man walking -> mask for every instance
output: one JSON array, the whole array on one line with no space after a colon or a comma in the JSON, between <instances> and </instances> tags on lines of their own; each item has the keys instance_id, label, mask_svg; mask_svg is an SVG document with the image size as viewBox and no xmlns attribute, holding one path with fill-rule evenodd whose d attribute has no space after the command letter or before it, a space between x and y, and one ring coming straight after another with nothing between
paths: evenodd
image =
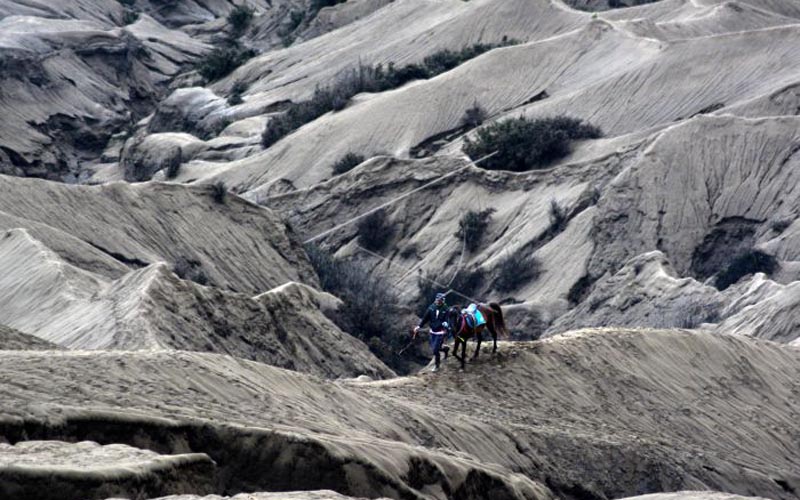
<instances>
[{"instance_id":1,"label":"man walking","mask_svg":"<svg viewBox=\"0 0 800 500\"><path fill-rule=\"evenodd\" d=\"M448 326L445 319L446 317L447 306L445 302L445 293L437 293L434 301L428 308L418 324L414 329L414 338L418 334L419 330L427 324L430 324L430 336L429 340L431 349L434 355L435 363L434 372L439 371L440 361L440 351L443 351L447 357L448 347L442 347L447 336Z\"/></svg>"}]
</instances>

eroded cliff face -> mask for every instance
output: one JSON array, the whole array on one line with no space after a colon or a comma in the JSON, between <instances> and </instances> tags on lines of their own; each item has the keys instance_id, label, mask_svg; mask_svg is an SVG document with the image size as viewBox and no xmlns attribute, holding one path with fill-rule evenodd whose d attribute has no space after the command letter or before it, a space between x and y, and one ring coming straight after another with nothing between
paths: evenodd
<instances>
[{"instance_id":1,"label":"eroded cliff face","mask_svg":"<svg viewBox=\"0 0 800 500\"><path fill-rule=\"evenodd\" d=\"M655 499L734 500L739 495L796 500L800 491L797 419L800 330L800 6L793 0L665 0L628 7L631 2L536 0L245 0L70 0L52 5L16 0L0 1L0 384L0 498L169 497L182 500L207 495L308 500L349 498L598 500L661 492ZM462 372L451 358L439 372L399 376L383 361L429 353L405 337L427 276L456 301L500 301L512 338L541 340L501 343L495 355L485 348ZM537 170L488 170L467 157L462 147L485 127L518 117L537 118L570 115L602 128L602 137L572 142L567 155ZM358 267L340 269L339 298L320 290L331 283L304 244L311 240ZM377 248L365 248L357 220L381 205L391 230ZM489 214L478 238L468 246L459 224L468 210ZM370 291L364 276L380 278L391 302L346 302ZM364 331L348 316L381 315L389 334ZM263 131L283 123L291 128L264 139ZM477 105L481 120L464 120Z\"/></svg>"}]
</instances>

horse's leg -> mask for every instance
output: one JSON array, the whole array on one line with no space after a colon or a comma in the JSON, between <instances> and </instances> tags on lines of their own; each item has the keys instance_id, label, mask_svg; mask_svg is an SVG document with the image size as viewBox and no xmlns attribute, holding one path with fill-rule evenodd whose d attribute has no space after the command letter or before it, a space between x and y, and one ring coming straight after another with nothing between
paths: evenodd
<instances>
[{"instance_id":1,"label":"horse's leg","mask_svg":"<svg viewBox=\"0 0 800 500\"><path fill-rule=\"evenodd\" d=\"M487 321L487 326L492 336L493 340L493 349L492 354L495 354L497 349L497 327L495 324L494 316L492 316L491 321Z\"/></svg>"},{"instance_id":2,"label":"horse's leg","mask_svg":"<svg viewBox=\"0 0 800 500\"><path fill-rule=\"evenodd\" d=\"M476 339L477 343L475 353L474 351L473 359L477 358L478 357L481 344L482 340L482 329L481 329L476 332Z\"/></svg>"},{"instance_id":3,"label":"horse's leg","mask_svg":"<svg viewBox=\"0 0 800 500\"><path fill-rule=\"evenodd\" d=\"M466 339L461 339L462 353L460 358L461 364L461 369L463 370L465 369L466 349Z\"/></svg>"}]
</instances>

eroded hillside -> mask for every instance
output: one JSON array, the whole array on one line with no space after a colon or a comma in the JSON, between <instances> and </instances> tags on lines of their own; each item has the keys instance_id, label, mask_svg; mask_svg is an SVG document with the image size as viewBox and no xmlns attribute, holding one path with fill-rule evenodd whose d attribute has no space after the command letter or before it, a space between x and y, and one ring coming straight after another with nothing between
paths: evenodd
<instances>
[{"instance_id":1,"label":"eroded hillside","mask_svg":"<svg viewBox=\"0 0 800 500\"><path fill-rule=\"evenodd\" d=\"M43 2L0 0L0 357L0 498L241 498L343 499L347 498L603 500L655 493L664 499L799 498L800 395L800 5L794 0L116 0ZM493 301L502 304L510 337L459 371L451 358L437 374L424 368L430 354L425 338L409 342L408 332L435 291L448 291L448 302Z\"/></svg>"}]
</instances>

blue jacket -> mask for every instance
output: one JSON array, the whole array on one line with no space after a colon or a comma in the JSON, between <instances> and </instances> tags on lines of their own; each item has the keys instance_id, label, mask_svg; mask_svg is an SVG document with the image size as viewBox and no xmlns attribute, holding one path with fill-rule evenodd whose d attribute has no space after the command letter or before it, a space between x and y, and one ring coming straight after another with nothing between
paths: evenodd
<instances>
[{"instance_id":1,"label":"blue jacket","mask_svg":"<svg viewBox=\"0 0 800 500\"><path fill-rule=\"evenodd\" d=\"M429 322L431 330L436 332L445 331L446 329L443 325L446 316L447 308L446 304L438 308L435 304L431 304L426 311L419 323L419 327L422 327Z\"/></svg>"}]
</instances>

